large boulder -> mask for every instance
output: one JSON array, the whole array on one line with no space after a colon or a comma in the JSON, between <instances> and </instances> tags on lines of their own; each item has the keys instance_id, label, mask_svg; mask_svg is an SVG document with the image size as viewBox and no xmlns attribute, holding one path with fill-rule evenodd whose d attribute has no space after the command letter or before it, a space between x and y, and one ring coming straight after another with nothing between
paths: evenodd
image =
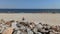
<instances>
[{"instance_id":1,"label":"large boulder","mask_svg":"<svg viewBox=\"0 0 60 34\"><path fill-rule=\"evenodd\" d=\"M12 34L13 30L14 29L10 27L6 29L5 29L2 34Z\"/></svg>"}]
</instances>

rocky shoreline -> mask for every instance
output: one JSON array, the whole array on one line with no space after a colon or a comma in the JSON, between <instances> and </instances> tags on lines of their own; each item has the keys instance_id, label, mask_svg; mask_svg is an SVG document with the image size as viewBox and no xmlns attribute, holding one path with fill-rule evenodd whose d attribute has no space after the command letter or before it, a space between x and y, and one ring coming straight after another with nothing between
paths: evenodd
<instances>
[{"instance_id":1,"label":"rocky shoreline","mask_svg":"<svg viewBox=\"0 0 60 34\"><path fill-rule=\"evenodd\" d=\"M33 22L29 22L25 21L25 18L22 18L22 21L18 21L12 20L5 22L2 18L0 25L0 34L60 34L60 26L59 25L55 25L43 24L41 22L37 24L36 24Z\"/></svg>"}]
</instances>

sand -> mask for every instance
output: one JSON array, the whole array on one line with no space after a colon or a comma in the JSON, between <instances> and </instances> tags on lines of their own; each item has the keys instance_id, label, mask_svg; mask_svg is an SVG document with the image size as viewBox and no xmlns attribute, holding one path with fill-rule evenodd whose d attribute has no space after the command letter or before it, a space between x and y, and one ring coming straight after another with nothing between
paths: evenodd
<instances>
[{"instance_id":1,"label":"sand","mask_svg":"<svg viewBox=\"0 0 60 34\"><path fill-rule=\"evenodd\" d=\"M0 19L4 19L5 21L12 20L12 19L15 20L21 21L21 20L23 17L27 20L25 21L30 21L28 22L32 21L30 22L35 22L39 23L37 22L46 23L52 25L59 25L60 23L60 14L59 13L55 14L49 13L0 13Z\"/></svg>"}]
</instances>

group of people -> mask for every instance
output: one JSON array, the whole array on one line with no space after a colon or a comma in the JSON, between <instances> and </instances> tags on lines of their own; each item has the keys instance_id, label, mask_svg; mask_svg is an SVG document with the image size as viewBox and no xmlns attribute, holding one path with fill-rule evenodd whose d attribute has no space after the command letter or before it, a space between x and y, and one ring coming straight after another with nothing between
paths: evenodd
<instances>
[{"instance_id":1,"label":"group of people","mask_svg":"<svg viewBox=\"0 0 60 34\"><path fill-rule=\"evenodd\" d=\"M42 24L41 22L37 24L36 24L33 22L25 22L24 19L25 18L21 19L24 21L17 21L13 20L9 21L6 22L2 19L0 23L0 34L60 34L60 26L51 25L47 24Z\"/></svg>"}]
</instances>

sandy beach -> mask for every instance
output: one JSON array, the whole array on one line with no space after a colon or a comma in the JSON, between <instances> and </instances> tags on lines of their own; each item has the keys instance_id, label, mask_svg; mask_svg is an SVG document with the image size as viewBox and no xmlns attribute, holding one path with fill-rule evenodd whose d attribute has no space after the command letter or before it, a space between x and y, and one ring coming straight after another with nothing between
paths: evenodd
<instances>
[{"instance_id":1,"label":"sandy beach","mask_svg":"<svg viewBox=\"0 0 60 34\"><path fill-rule=\"evenodd\" d=\"M0 13L0 19L4 19L5 21L12 20L10 19L21 21L21 20L23 17L27 20L26 21L36 22L39 23L37 22L46 23L52 25L59 25L60 23L60 14L58 12L58 14L46 13Z\"/></svg>"}]
</instances>

